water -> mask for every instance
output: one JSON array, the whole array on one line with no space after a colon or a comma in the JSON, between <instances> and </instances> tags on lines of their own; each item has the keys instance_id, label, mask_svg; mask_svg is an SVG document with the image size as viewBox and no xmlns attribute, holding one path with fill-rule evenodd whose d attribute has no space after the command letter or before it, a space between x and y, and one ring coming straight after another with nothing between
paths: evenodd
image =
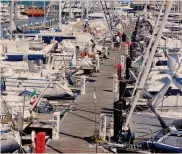
<instances>
[{"instance_id":1,"label":"water","mask_svg":"<svg viewBox=\"0 0 182 154\"><path fill-rule=\"evenodd\" d=\"M30 25L32 22L33 26L35 22L39 22L39 23L44 21L44 17L29 17L29 19L27 20L19 20L17 21L17 25L20 26L21 29L22 25L26 25L24 24ZM8 29L10 27L10 23L3 23L5 24L1 24L1 30L0 37L2 37L3 31L4 28ZM50 19L52 18L48 17L47 16L46 21L50 21Z\"/></svg>"},{"instance_id":2,"label":"water","mask_svg":"<svg viewBox=\"0 0 182 154\"><path fill-rule=\"evenodd\" d=\"M29 1L25 0L22 0L18 2L22 4L20 5L30 6L34 5L39 6L44 6L44 0L35 0ZM11 0L1 0L0 2L3 3L9 3L10 5ZM45 5L48 5L50 1L51 0L45 0Z\"/></svg>"}]
</instances>

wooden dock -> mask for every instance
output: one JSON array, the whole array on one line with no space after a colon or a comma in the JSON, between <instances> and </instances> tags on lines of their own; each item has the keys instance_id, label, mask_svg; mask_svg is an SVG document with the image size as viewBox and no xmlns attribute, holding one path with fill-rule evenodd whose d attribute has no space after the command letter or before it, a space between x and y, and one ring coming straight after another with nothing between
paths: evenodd
<instances>
[{"instance_id":1,"label":"wooden dock","mask_svg":"<svg viewBox=\"0 0 182 154\"><path fill-rule=\"evenodd\" d=\"M75 101L73 105L75 110L69 111L60 125L60 140L51 140L47 143L46 148L46 153L96 153L96 148L90 141L90 136L94 135L95 129L95 101L93 97L94 89L96 89L96 94L97 100L96 104L97 120L96 119L97 130L99 130L99 119L100 113L105 113L107 116L107 120L110 120L112 115L113 109L114 94L113 92L113 74L116 73L116 64L120 63L120 57L124 52L124 47L122 47L120 51L110 51L110 55L111 59L107 59L102 61L100 65L100 73L95 73L91 76L86 84L86 94L79 96ZM131 30L131 26L127 26L126 33L129 37ZM98 149L98 153L103 153L104 151L100 146ZM113 60L116 59L116 62Z\"/></svg>"}]
</instances>

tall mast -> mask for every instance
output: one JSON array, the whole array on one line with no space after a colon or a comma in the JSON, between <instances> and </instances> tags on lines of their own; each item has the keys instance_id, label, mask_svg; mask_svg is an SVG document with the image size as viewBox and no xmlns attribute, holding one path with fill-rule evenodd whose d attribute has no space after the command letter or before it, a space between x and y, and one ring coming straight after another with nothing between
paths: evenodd
<instances>
[{"instance_id":1,"label":"tall mast","mask_svg":"<svg viewBox=\"0 0 182 154\"><path fill-rule=\"evenodd\" d=\"M46 9L45 4L45 0L44 1L44 16L43 25L45 26L46 14Z\"/></svg>"},{"instance_id":2,"label":"tall mast","mask_svg":"<svg viewBox=\"0 0 182 154\"><path fill-rule=\"evenodd\" d=\"M61 0L59 0L59 29L61 29L62 21L62 9Z\"/></svg>"},{"instance_id":3,"label":"tall mast","mask_svg":"<svg viewBox=\"0 0 182 154\"><path fill-rule=\"evenodd\" d=\"M17 2L15 2L15 11L13 11L14 13L14 22L16 26L17 24L17 14L18 16L17 12L19 8L18 7Z\"/></svg>"},{"instance_id":4,"label":"tall mast","mask_svg":"<svg viewBox=\"0 0 182 154\"><path fill-rule=\"evenodd\" d=\"M89 14L88 9L89 9L88 4L88 0L86 0L86 15L87 13L86 17L88 20L88 12Z\"/></svg>"},{"instance_id":5,"label":"tall mast","mask_svg":"<svg viewBox=\"0 0 182 154\"><path fill-rule=\"evenodd\" d=\"M71 9L72 5L72 4L71 0L69 2L70 6L69 13L69 19L71 22L71 18L72 14L71 16L72 7Z\"/></svg>"},{"instance_id":6,"label":"tall mast","mask_svg":"<svg viewBox=\"0 0 182 154\"><path fill-rule=\"evenodd\" d=\"M84 11L84 1L82 0L81 3L81 7L82 11L81 14L81 18L83 21Z\"/></svg>"},{"instance_id":7,"label":"tall mast","mask_svg":"<svg viewBox=\"0 0 182 154\"><path fill-rule=\"evenodd\" d=\"M113 2L115 1L111 2L111 27L113 27L114 14L114 9L115 5L114 7L115 2Z\"/></svg>"},{"instance_id":8,"label":"tall mast","mask_svg":"<svg viewBox=\"0 0 182 154\"><path fill-rule=\"evenodd\" d=\"M14 0L11 0L10 13L10 39L12 39L13 33L13 19L14 5Z\"/></svg>"},{"instance_id":9,"label":"tall mast","mask_svg":"<svg viewBox=\"0 0 182 154\"><path fill-rule=\"evenodd\" d=\"M146 82L147 78L149 72L153 61L154 55L156 51L158 45L161 37L162 35L163 30L165 26L165 24L168 18L168 16L170 12L172 7L173 1L169 1L167 9L162 22L160 26L160 28L155 41L150 54L148 62L146 66L146 68L141 78L143 80L140 80L139 87L138 91L137 91L131 108L127 118L126 121L124 129L128 129L127 128L128 125L134 110L141 95L143 90L143 88Z\"/></svg>"}]
</instances>

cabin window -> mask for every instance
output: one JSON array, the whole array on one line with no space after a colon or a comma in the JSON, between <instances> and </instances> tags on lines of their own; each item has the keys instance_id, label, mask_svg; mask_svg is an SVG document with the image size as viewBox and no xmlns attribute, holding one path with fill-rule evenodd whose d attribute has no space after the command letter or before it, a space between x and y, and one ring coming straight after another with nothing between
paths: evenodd
<instances>
[{"instance_id":1,"label":"cabin window","mask_svg":"<svg viewBox=\"0 0 182 154\"><path fill-rule=\"evenodd\" d=\"M156 64L156 66L167 66L167 61L157 61Z\"/></svg>"}]
</instances>

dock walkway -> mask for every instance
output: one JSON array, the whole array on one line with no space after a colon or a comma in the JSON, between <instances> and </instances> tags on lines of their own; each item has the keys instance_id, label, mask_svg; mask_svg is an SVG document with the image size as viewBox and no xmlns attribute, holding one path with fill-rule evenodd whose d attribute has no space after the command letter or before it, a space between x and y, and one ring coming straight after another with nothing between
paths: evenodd
<instances>
[{"instance_id":1,"label":"dock walkway","mask_svg":"<svg viewBox=\"0 0 182 154\"><path fill-rule=\"evenodd\" d=\"M47 144L46 149L46 153L95 153L95 147L90 141L90 136L94 135L95 129L95 101L93 97L94 89L96 89L96 94L97 100L96 104L97 120L97 130L99 130L99 119L100 113L105 113L107 116L107 120L110 120L113 112L113 107L114 93L112 92L113 88L113 74L116 73L116 64L120 63L120 57L123 52L124 54L124 47L122 47L120 51L110 51L110 55L111 59L107 59L102 61L100 65L100 73L95 73L91 76L86 84L86 94L80 96L75 100L74 104L75 110L69 111L60 125L60 140L51 140ZM125 33L129 36L132 29L131 26L128 26ZM98 148L98 153L102 153L105 151L101 148ZM116 57L116 62L114 62L114 57Z\"/></svg>"}]
</instances>

